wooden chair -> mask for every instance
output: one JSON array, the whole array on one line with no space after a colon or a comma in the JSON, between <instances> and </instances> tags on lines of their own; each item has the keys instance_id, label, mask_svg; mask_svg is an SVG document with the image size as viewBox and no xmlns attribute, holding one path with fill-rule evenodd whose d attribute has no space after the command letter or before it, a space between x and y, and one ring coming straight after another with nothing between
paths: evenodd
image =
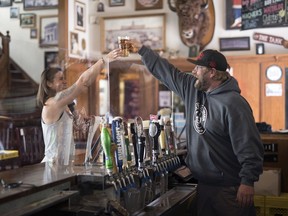
<instances>
[{"instance_id":1,"label":"wooden chair","mask_svg":"<svg viewBox=\"0 0 288 216\"><path fill-rule=\"evenodd\" d=\"M18 150L18 145L15 138L15 134L13 128L13 123L10 119L6 117L0 116L0 150ZM19 157L12 157L14 158L0 160L0 171L17 168L20 166Z\"/></svg>"},{"instance_id":2,"label":"wooden chair","mask_svg":"<svg viewBox=\"0 0 288 216\"><path fill-rule=\"evenodd\" d=\"M23 127L17 127L16 129L17 141L19 145L20 159L21 166L29 165L33 164L40 163L44 156L44 150L45 146L44 145L43 134L41 126L27 126Z\"/></svg>"}]
</instances>

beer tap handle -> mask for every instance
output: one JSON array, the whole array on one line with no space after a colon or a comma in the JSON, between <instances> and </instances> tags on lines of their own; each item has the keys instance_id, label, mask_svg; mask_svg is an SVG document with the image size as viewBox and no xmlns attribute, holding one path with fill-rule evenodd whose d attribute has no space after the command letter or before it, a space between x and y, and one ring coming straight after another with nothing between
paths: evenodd
<instances>
[{"instance_id":1,"label":"beer tap handle","mask_svg":"<svg viewBox=\"0 0 288 216\"><path fill-rule=\"evenodd\" d=\"M138 149L138 154L139 152L138 159L138 167L139 169L143 169L144 165L144 159L145 143L145 139L143 126L143 122L142 118L138 116L138 117L135 118L135 130L137 135Z\"/></svg>"},{"instance_id":2,"label":"beer tap handle","mask_svg":"<svg viewBox=\"0 0 288 216\"><path fill-rule=\"evenodd\" d=\"M159 144L158 140L161 130L160 131L160 126L157 120L156 121L155 119L151 121L149 127L149 136L152 137L153 144L152 149L152 163L155 164L157 162L159 153Z\"/></svg>"},{"instance_id":3,"label":"beer tap handle","mask_svg":"<svg viewBox=\"0 0 288 216\"><path fill-rule=\"evenodd\" d=\"M113 171L113 164L111 154L111 138L109 132L105 123L103 123L101 131L101 143L105 156L105 166L107 171L109 175L111 175Z\"/></svg>"},{"instance_id":4,"label":"beer tap handle","mask_svg":"<svg viewBox=\"0 0 288 216\"><path fill-rule=\"evenodd\" d=\"M138 158L137 143L137 137L135 129L135 123L130 123L130 127L131 139L133 145L134 155L135 162L135 166L138 167Z\"/></svg>"}]
</instances>

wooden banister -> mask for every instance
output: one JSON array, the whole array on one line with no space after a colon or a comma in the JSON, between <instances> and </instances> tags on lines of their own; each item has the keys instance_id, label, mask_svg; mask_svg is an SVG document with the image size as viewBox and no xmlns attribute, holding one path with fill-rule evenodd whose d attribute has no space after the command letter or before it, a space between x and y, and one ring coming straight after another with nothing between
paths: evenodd
<instances>
[{"instance_id":1,"label":"wooden banister","mask_svg":"<svg viewBox=\"0 0 288 216\"><path fill-rule=\"evenodd\" d=\"M0 84L0 98L4 98L7 93L7 90L10 84L9 67L9 58L10 60L9 53L9 48L10 38L9 31L7 31L7 35L6 36L4 35L0 32L0 36L2 41L2 51L0 55L0 71L1 75Z\"/></svg>"}]
</instances>

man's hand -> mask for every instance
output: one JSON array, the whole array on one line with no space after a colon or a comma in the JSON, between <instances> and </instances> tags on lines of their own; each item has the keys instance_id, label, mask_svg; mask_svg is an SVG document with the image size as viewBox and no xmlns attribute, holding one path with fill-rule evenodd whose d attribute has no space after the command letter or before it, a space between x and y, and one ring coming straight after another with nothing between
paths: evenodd
<instances>
[{"instance_id":1,"label":"man's hand","mask_svg":"<svg viewBox=\"0 0 288 216\"><path fill-rule=\"evenodd\" d=\"M138 41L134 39L132 39L128 42L130 42L129 47L129 51L133 53L137 53L140 47L141 47L141 43Z\"/></svg>"},{"instance_id":2,"label":"man's hand","mask_svg":"<svg viewBox=\"0 0 288 216\"><path fill-rule=\"evenodd\" d=\"M239 187L237 194L237 200L240 206L243 207L248 207L252 205L253 205L254 201L254 187L241 184Z\"/></svg>"}]
</instances>

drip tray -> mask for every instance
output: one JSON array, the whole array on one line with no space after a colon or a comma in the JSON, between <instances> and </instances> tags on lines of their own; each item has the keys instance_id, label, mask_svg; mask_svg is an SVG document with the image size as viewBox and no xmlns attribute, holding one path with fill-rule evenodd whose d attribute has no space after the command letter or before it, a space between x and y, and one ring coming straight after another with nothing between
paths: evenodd
<instances>
[{"instance_id":1,"label":"drip tray","mask_svg":"<svg viewBox=\"0 0 288 216\"><path fill-rule=\"evenodd\" d=\"M168 191L155 200L149 204L143 209L140 211L134 213L133 215L144 216L157 216L174 215L174 213L178 215L185 215L188 211L190 216L194 214L192 214L195 203L196 195L196 185L192 185L194 186L178 186Z\"/></svg>"}]
</instances>

